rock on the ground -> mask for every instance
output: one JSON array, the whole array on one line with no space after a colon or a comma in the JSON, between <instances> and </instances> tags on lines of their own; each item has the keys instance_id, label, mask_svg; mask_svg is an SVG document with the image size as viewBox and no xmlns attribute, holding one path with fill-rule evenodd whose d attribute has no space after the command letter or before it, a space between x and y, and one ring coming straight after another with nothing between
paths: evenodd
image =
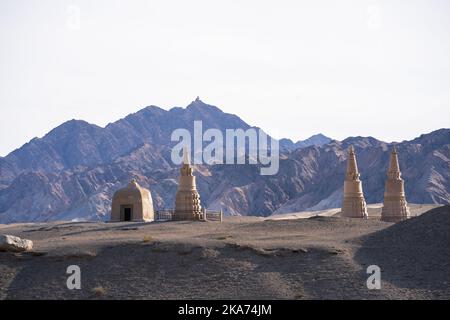
<instances>
[{"instance_id":1,"label":"rock on the ground","mask_svg":"<svg viewBox=\"0 0 450 320\"><path fill-rule=\"evenodd\" d=\"M31 240L23 239L20 238L15 236L9 235L0 235L0 251L17 252L29 251L32 250L33 246L33 242Z\"/></svg>"}]
</instances>

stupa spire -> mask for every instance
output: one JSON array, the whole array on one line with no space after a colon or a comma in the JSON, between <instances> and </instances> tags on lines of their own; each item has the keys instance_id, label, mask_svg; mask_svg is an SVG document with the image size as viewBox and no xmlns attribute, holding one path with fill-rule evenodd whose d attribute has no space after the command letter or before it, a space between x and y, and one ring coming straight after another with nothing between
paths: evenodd
<instances>
[{"instance_id":1,"label":"stupa spire","mask_svg":"<svg viewBox=\"0 0 450 320\"><path fill-rule=\"evenodd\" d=\"M366 204L363 193L362 187L362 183L360 179L360 175L358 169L354 147L351 145L348 151L348 157L347 170L344 183L344 195L342 209L342 217L359 218L366 218L368 217Z\"/></svg>"},{"instance_id":2,"label":"stupa spire","mask_svg":"<svg viewBox=\"0 0 450 320\"><path fill-rule=\"evenodd\" d=\"M190 152L188 147L186 145L183 149L183 164L185 165L189 165L191 164L190 159Z\"/></svg>"},{"instance_id":3,"label":"stupa spire","mask_svg":"<svg viewBox=\"0 0 450 320\"><path fill-rule=\"evenodd\" d=\"M398 158L398 153L394 145L390 156L390 160L385 187L384 200L381 217L383 221L396 222L407 219L411 216L407 204L404 189L404 182L401 176L400 168Z\"/></svg>"},{"instance_id":4,"label":"stupa spire","mask_svg":"<svg viewBox=\"0 0 450 320\"><path fill-rule=\"evenodd\" d=\"M175 202L175 211L173 216L173 220L201 220L203 216L199 193L196 188L196 180L193 174L193 168L190 163L190 154L189 150L186 146L183 150L183 163L180 172L179 184Z\"/></svg>"},{"instance_id":5,"label":"stupa spire","mask_svg":"<svg viewBox=\"0 0 450 320\"><path fill-rule=\"evenodd\" d=\"M346 180L349 181L359 181L360 173L359 175L358 168L356 159L356 155L352 144L349 148L348 155L348 159L346 176Z\"/></svg>"},{"instance_id":6,"label":"stupa spire","mask_svg":"<svg viewBox=\"0 0 450 320\"><path fill-rule=\"evenodd\" d=\"M390 157L390 161L388 173L388 176L393 179L400 179L400 174L401 176L400 170L400 166L399 166L397 149L396 148L394 144Z\"/></svg>"}]
</instances>

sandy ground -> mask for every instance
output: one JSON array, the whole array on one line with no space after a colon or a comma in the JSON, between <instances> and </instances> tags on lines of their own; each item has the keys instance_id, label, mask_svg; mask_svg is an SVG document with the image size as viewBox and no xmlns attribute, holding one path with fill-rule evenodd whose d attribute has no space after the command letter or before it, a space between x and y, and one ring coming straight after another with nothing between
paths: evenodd
<instances>
[{"instance_id":1,"label":"sandy ground","mask_svg":"<svg viewBox=\"0 0 450 320\"><path fill-rule=\"evenodd\" d=\"M318 216L327 217L336 216L340 216L341 208L330 209L317 211L304 211L296 213L279 214L270 216L268 219L276 220L291 219L296 219L309 218ZM431 204L409 204L410 212L412 217L418 216L427 211L438 206ZM380 219L383 204L379 203L377 204L371 204L367 205L368 213L370 219Z\"/></svg>"},{"instance_id":2,"label":"sandy ground","mask_svg":"<svg viewBox=\"0 0 450 320\"><path fill-rule=\"evenodd\" d=\"M277 220L252 217L230 217L221 222L102 223L71 223L67 222L32 224L0 225L0 232L34 240L34 252L20 254L0 253L0 299L395 299L450 299L450 207L441 207L423 215L395 225L376 220L377 208L372 208L372 219L365 220L318 216L306 219ZM382 290L368 290L366 267L374 264L381 267ZM82 290L69 290L66 285L68 265L78 265L81 269ZM413 211L418 215L431 208L416 206Z\"/></svg>"}]
</instances>

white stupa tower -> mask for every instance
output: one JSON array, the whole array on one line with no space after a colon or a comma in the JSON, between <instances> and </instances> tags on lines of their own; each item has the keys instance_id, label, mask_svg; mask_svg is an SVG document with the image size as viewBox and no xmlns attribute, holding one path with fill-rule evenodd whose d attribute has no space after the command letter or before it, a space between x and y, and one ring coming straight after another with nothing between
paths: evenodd
<instances>
[{"instance_id":1,"label":"white stupa tower","mask_svg":"<svg viewBox=\"0 0 450 320\"><path fill-rule=\"evenodd\" d=\"M406 200L404 189L404 182L401 175L398 159L398 155L395 145L391 151L390 162L385 185L384 201L382 211L381 217L382 221L397 222L410 218L410 212Z\"/></svg>"},{"instance_id":2,"label":"white stupa tower","mask_svg":"<svg viewBox=\"0 0 450 320\"><path fill-rule=\"evenodd\" d=\"M360 179L360 175L358 171L356 156L353 146L350 146L348 156L347 172L346 173L344 185L344 195L342 207L342 216L352 218L362 218L367 219L368 217L367 209L365 199L363 194L362 183Z\"/></svg>"}]
</instances>

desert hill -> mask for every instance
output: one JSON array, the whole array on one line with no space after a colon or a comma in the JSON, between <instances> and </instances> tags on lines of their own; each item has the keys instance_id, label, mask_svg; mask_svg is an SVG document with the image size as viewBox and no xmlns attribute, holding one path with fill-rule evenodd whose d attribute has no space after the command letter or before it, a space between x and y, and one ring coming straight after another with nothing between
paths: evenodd
<instances>
[{"instance_id":1,"label":"desert hill","mask_svg":"<svg viewBox=\"0 0 450 320\"><path fill-rule=\"evenodd\" d=\"M190 299L450 299L448 266L450 251L448 227L450 222L450 206L435 209L396 225L373 219L365 220L334 217L315 217L307 219L279 220L268 220L258 217L227 217L223 223L170 222L166 223L78 223L70 222L0 225L0 233L16 235L33 240L35 244L34 252L18 254L0 253L0 298L7 299ZM67 279L66 270L69 265L79 265L82 271L82 290L69 291L65 285ZM374 264L379 265L382 273L382 290L368 290L366 268Z\"/></svg>"}]
</instances>

